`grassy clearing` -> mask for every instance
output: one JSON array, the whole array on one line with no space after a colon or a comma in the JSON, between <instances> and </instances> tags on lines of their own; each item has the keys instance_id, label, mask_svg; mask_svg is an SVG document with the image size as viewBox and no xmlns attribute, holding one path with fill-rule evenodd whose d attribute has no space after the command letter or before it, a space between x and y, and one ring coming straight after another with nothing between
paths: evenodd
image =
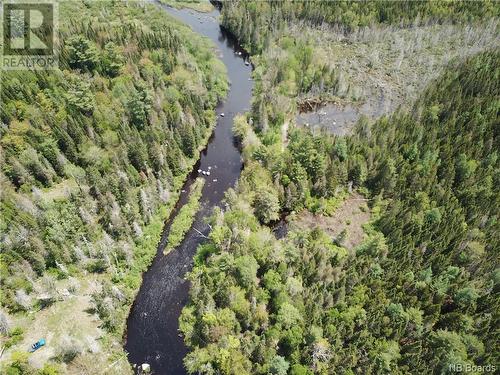
<instances>
[{"instance_id":1,"label":"grassy clearing","mask_svg":"<svg viewBox=\"0 0 500 375\"><path fill-rule=\"evenodd\" d=\"M198 178L191 187L191 195L187 204L182 207L176 217L174 218L170 229L166 247L164 251L165 255L181 243L186 233L190 228L193 223L196 214L200 206L200 200L202 193L202 189L204 185L205 181L203 178Z\"/></svg>"},{"instance_id":2,"label":"grassy clearing","mask_svg":"<svg viewBox=\"0 0 500 375\"><path fill-rule=\"evenodd\" d=\"M344 200L338 199L334 210L327 215L321 212L313 213L308 210L304 210L300 213L292 220L291 227L301 230L309 230L315 228L319 228L323 230L338 241L340 245L348 249L352 250L363 241L365 234L363 226L370 221L370 211L364 198L359 193L354 193Z\"/></svg>"},{"instance_id":3,"label":"grassy clearing","mask_svg":"<svg viewBox=\"0 0 500 375\"><path fill-rule=\"evenodd\" d=\"M112 339L99 327L101 322L92 310L91 295L96 289L100 289L100 283L104 276L92 274L78 276L78 281L74 278L59 280L54 283L54 288L62 300L54 303L48 307L35 313L19 314L10 319L12 338L7 342L2 343L7 347L0 363L1 372L17 374L16 369L28 374L54 374L63 373L68 374L99 373L108 366L107 355L117 356L121 350L119 340ZM107 373L112 374L127 374L129 370L128 362L118 363ZM47 341L45 346L33 353L27 353L27 348L42 337ZM56 372L46 372L49 368Z\"/></svg>"},{"instance_id":4,"label":"grassy clearing","mask_svg":"<svg viewBox=\"0 0 500 375\"><path fill-rule=\"evenodd\" d=\"M68 199L72 194L77 192L79 188L77 183L74 178L63 180L63 181L55 185L48 189L36 189L34 193L36 197L38 195L44 204L50 204L55 201L64 201Z\"/></svg>"}]
</instances>

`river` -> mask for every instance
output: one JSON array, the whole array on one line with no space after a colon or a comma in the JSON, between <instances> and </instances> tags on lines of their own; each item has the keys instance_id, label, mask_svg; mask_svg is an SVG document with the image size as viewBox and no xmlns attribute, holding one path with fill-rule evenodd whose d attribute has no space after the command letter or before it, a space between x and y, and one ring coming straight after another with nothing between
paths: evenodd
<instances>
[{"instance_id":1,"label":"river","mask_svg":"<svg viewBox=\"0 0 500 375\"><path fill-rule=\"evenodd\" d=\"M235 114L243 113L249 109L253 85L251 78L252 66L244 64L249 55L237 44L233 37L220 28L217 18L220 12L216 10L210 13L200 13L186 9L178 10L158 4L159 11L165 11L187 24L196 32L209 38L215 45L217 54L226 66L231 86L226 100L215 109L218 115L217 124L206 148L201 152L199 161L194 167L184 186L172 218L188 199L189 187L198 175L197 169L211 172L210 176L204 176L206 180L201 199L201 208L196 217L194 223L181 244L167 255L163 255L171 219L167 221L155 257L149 269L143 276L143 281L127 321L127 333L125 347L130 362L139 366L143 363L149 363L154 374L175 375L186 374L183 364L183 358L188 353L178 329L178 320L181 310L188 300L189 282L185 280L186 273L192 269L192 259L203 238L197 231L208 235L208 226L203 222L215 206L220 206L226 190L234 185L240 174L242 167L241 156L232 134L233 118Z\"/></svg>"}]
</instances>

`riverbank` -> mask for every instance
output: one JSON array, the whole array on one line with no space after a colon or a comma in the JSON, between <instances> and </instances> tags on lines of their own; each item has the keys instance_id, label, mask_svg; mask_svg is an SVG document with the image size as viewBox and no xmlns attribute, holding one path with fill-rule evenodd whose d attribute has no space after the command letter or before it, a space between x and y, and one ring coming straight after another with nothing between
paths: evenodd
<instances>
[{"instance_id":1,"label":"riverbank","mask_svg":"<svg viewBox=\"0 0 500 375\"><path fill-rule=\"evenodd\" d=\"M186 374L182 361L187 351L178 330L178 320L181 310L188 298L189 283L184 279L186 273L191 269L193 256L197 247L208 233L209 228L205 220L215 206L220 206L226 190L235 184L239 176L242 165L241 157L232 132L233 119L236 114L245 112L249 108L253 83L250 79L252 68L245 64L246 52L240 48L231 36L220 29L217 19L218 11L207 13L200 19L199 14L191 10L181 10L165 7L166 11L188 24L193 30L210 39L217 46L217 53L226 67L231 87L225 101L217 107L218 122L207 148L203 153L190 179L197 178L198 170L211 172L203 188L200 203L201 209L195 217L194 223L180 244L166 255L162 254L166 246L169 228L165 228L156 256L148 270L143 275L141 287L129 315L125 349L129 354L129 362L138 365L148 362L155 373ZM184 205L187 201L182 199L179 207Z\"/></svg>"}]
</instances>

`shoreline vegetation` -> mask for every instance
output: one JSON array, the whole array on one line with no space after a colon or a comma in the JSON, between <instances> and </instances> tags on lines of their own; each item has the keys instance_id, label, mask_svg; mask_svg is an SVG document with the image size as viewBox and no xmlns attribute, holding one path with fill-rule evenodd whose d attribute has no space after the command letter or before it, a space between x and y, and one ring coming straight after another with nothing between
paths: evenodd
<instances>
[{"instance_id":1,"label":"shoreline vegetation","mask_svg":"<svg viewBox=\"0 0 500 375\"><path fill-rule=\"evenodd\" d=\"M187 8L199 12L204 13L208 13L214 10L213 6L209 0L186 0L182 1L172 0L160 0L160 3L166 5L179 9Z\"/></svg>"},{"instance_id":2,"label":"shoreline vegetation","mask_svg":"<svg viewBox=\"0 0 500 375\"><path fill-rule=\"evenodd\" d=\"M0 275L2 282L0 347L7 344L0 362L1 372L27 374L98 373L104 369L110 374L123 374L133 372L121 346L129 310L141 283L142 275L154 258L165 222L178 200L180 191L216 125L215 106L226 94L228 85L225 67L215 56L210 43L154 5L119 4L109 11L104 3L71 2L61 5L62 16L61 32L66 42L60 61L62 69L39 74L10 72L2 75L2 120L8 127L3 130L1 144L2 221L0 225L2 244ZM128 40L136 46L130 49L106 41L121 40L119 24L133 22ZM66 313L70 302L73 321L91 321L85 332L56 315ZM77 85L68 93L40 89L64 78L69 85ZM47 346L28 357L22 352L40 337L47 337ZM24 96L26 90L13 89L29 79L32 95ZM64 337L54 336L50 330L58 320ZM31 231L29 242L20 243L19 231ZM84 25L94 25L99 31L104 22L106 26L98 37ZM43 133L45 141L41 148L38 139ZM21 215L13 215L13 209L20 209ZM45 261L35 258L44 253ZM38 95L37 103L30 100ZM45 117L38 114L43 108Z\"/></svg>"},{"instance_id":3,"label":"shoreline vegetation","mask_svg":"<svg viewBox=\"0 0 500 375\"><path fill-rule=\"evenodd\" d=\"M180 244L184 238L184 236L191 227L194 221L196 215L200 207L200 199L202 195L202 190L205 183L205 179L199 176L190 187L189 198L188 202L180 209L177 215L173 218L172 223L169 229L167 244L163 252L164 255L166 255Z\"/></svg>"}]
</instances>

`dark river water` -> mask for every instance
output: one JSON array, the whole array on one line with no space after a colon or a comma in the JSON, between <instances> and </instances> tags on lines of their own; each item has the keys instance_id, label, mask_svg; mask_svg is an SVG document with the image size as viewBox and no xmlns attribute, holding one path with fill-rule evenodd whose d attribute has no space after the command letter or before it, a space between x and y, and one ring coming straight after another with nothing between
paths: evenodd
<instances>
[{"instance_id":1,"label":"dark river water","mask_svg":"<svg viewBox=\"0 0 500 375\"><path fill-rule=\"evenodd\" d=\"M163 255L170 224L170 218L167 222L156 255L149 269L143 276L143 281L127 321L127 333L125 346L130 363L138 365L149 363L154 374L169 375L186 374L183 364L183 358L188 353L178 330L178 320L181 310L188 300L189 283L185 279L185 274L192 269L192 259L197 247L204 240L197 231L208 234L208 226L203 222L215 206L220 205L226 190L235 184L242 168L240 153L234 141L231 129L234 115L249 109L253 83L250 79L252 68L244 63L247 55L230 35L220 28L217 18L220 12L200 13L188 10L178 10L158 4L158 11L167 12L192 27L194 31L209 38L215 46L217 54L226 65L231 86L226 100L217 107L217 114L225 113L224 117L218 116L217 125L206 149L200 154L200 158L186 182L176 207L171 217L175 216L179 208L187 202L189 187L198 175L197 169L211 172L210 176L203 176L206 180L201 199L202 205L193 225L181 244L167 255Z\"/></svg>"}]
</instances>

